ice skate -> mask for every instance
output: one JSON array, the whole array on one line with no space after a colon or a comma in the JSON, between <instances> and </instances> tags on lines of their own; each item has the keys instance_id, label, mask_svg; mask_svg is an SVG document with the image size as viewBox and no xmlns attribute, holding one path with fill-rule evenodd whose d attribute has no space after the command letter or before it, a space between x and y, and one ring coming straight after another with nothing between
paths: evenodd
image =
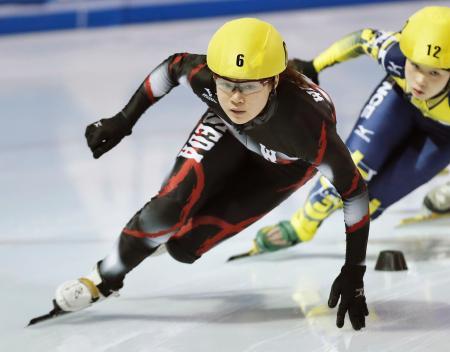
<instances>
[{"instance_id":1,"label":"ice skate","mask_svg":"<svg viewBox=\"0 0 450 352\"><path fill-rule=\"evenodd\" d=\"M446 213L441 214L437 213L426 212L426 213L419 214L414 216L402 219L398 225L397 224L398 227L408 225L419 224L421 223L439 219L450 218L450 213Z\"/></svg>"},{"instance_id":2,"label":"ice skate","mask_svg":"<svg viewBox=\"0 0 450 352\"><path fill-rule=\"evenodd\" d=\"M59 316L69 313L79 311L87 308L96 302L99 302L112 295L118 296L118 292L111 289L105 282L100 275L97 264L93 271L85 277L74 280L66 281L57 287L53 301L53 309L47 314L34 318L29 322L28 326Z\"/></svg>"},{"instance_id":3,"label":"ice skate","mask_svg":"<svg viewBox=\"0 0 450 352\"><path fill-rule=\"evenodd\" d=\"M430 211L434 213L443 214L450 214L450 181L440 186L436 187L429 192L427 194L424 199L423 203L426 208Z\"/></svg>"},{"instance_id":4,"label":"ice skate","mask_svg":"<svg viewBox=\"0 0 450 352\"><path fill-rule=\"evenodd\" d=\"M417 224L424 222L440 219L446 218L450 218L450 182L437 187L428 192L423 201L425 211L421 213L414 216L402 219L398 226Z\"/></svg>"}]
</instances>

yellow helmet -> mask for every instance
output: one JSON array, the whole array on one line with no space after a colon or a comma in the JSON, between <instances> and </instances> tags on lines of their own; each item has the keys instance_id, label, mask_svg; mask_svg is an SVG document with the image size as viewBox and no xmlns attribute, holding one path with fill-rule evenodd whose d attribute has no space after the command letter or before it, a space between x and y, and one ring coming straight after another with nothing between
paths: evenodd
<instances>
[{"instance_id":1,"label":"yellow helmet","mask_svg":"<svg viewBox=\"0 0 450 352\"><path fill-rule=\"evenodd\" d=\"M216 31L209 43L207 51L207 65L215 74L225 77L234 79L255 80L271 77L280 73L286 69L287 65L287 54L285 44L280 34L271 24L255 18L240 18L226 23Z\"/></svg>"},{"instance_id":2,"label":"yellow helmet","mask_svg":"<svg viewBox=\"0 0 450 352\"><path fill-rule=\"evenodd\" d=\"M400 49L406 57L417 64L421 64L435 68L446 69L450 69L450 7L438 6L430 6L419 10L408 19L401 33L400 42Z\"/></svg>"}]
</instances>

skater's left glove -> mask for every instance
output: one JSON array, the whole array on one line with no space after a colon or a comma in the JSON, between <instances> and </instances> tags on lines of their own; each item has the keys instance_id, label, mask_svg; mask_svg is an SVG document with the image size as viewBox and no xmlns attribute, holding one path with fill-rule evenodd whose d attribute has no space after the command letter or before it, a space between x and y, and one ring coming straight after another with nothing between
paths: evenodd
<instances>
[{"instance_id":1,"label":"skater's left glove","mask_svg":"<svg viewBox=\"0 0 450 352\"><path fill-rule=\"evenodd\" d=\"M336 324L339 328L343 327L346 313L348 312L351 324L355 330L359 330L365 327L365 317L369 314L364 293L364 285L363 278L366 268L364 265L344 265L342 268L340 273L333 283L328 302L328 306L333 309L337 304L340 297L340 303L338 308Z\"/></svg>"}]
</instances>

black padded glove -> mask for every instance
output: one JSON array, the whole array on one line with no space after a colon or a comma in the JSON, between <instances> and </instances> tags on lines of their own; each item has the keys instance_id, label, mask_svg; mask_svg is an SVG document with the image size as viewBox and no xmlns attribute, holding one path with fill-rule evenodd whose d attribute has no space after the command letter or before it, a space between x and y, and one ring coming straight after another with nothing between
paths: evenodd
<instances>
[{"instance_id":1,"label":"black padded glove","mask_svg":"<svg viewBox=\"0 0 450 352\"><path fill-rule=\"evenodd\" d=\"M96 159L117 145L125 136L130 135L132 126L127 120L124 114L121 112L112 117L100 120L87 126L85 135L87 143L93 154L93 157Z\"/></svg>"},{"instance_id":2,"label":"black padded glove","mask_svg":"<svg viewBox=\"0 0 450 352\"><path fill-rule=\"evenodd\" d=\"M294 68L305 75L318 85L319 83L318 77L318 73L314 67L313 65L313 61L306 61L299 59L293 59L289 61L293 67Z\"/></svg>"},{"instance_id":3,"label":"black padded glove","mask_svg":"<svg viewBox=\"0 0 450 352\"><path fill-rule=\"evenodd\" d=\"M342 268L340 273L333 283L328 302L328 306L333 309L337 304L340 297L340 303L338 308L336 324L339 328L343 327L346 313L348 312L351 323L355 331L365 327L365 317L369 314L364 293L364 287L363 278L366 268L365 266L359 265L344 265Z\"/></svg>"}]
</instances>

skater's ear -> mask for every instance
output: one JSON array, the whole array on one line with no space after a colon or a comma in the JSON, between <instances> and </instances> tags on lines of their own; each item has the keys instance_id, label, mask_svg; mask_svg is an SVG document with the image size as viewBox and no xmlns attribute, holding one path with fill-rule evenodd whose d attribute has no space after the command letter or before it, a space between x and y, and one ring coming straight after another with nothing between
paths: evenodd
<instances>
[{"instance_id":1,"label":"skater's ear","mask_svg":"<svg viewBox=\"0 0 450 352\"><path fill-rule=\"evenodd\" d=\"M278 85L279 81L279 75L275 75L277 76L274 76L273 85L273 89L276 89Z\"/></svg>"}]
</instances>

